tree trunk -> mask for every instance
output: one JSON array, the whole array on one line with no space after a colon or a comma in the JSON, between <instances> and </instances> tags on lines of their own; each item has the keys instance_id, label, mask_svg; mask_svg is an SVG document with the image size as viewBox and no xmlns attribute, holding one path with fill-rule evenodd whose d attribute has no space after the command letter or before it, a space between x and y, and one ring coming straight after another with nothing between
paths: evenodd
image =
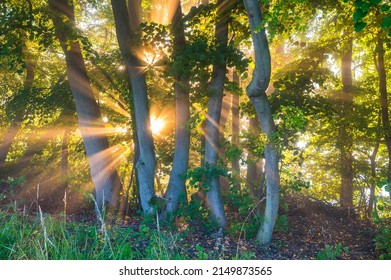
<instances>
[{"instance_id":1,"label":"tree trunk","mask_svg":"<svg viewBox=\"0 0 391 280\"><path fill-rule=\"evenodd\" d=\"M12 144L22 124L26 109L27 105L26 101L19 110L15 112L15 118L11 123L10 127L7 132L0 147L0 176L4 175L6 174L2 174L6 158ZM28 95L30 95L31 89L34 81L35 75L35 70L37 63L37 58L35 57L30 59L26 59L25 64L26 62L26 77L24 83L23 90L23 94L28 101Z\"/></svg>"},{"instance_id":2,"label":"tree trunk","mask_svg":"<svg viewBox=\"0 0 391 280\"><path fill-rule=\"evenodd\" d=\"M232 103L231 107L232 129L232 144L238 147L239 147L240 122L239 105L239 93L232 93L231 96L231 103ZM232 167L233 175L235 176L240 177L240 167L239 158L235 158L232 163ZM234 69L233 74L233 81L237 83L239 86L240 82L239 77L237 73L236 69Z\"/></svg>"},{"instance_id":3,"label":"tree trunk","mask_svg":"<svg viewBox=\"0 0 391 280\"><path fill-rule=\"evenodd\" d=\"M378 141L372 153L369 158L370 159L371 173L371 180L370 193L368 202L367 217L371 217L373 209L375 196L376 184L376 158L380 143Z\"/></svg>"},{"instance_id":4,"label":"tree trunk","mask_svg":"<svg viewBox=\"0 0 391 280\"><path fill-rule=\"evenodd\" d=\"M341 66L342 86L343 85L341 102L342 108L341 115L342 119L339 131L341 160L340 158L341 185L340 198L340 204L342 208L349 209L353 208L353 158L352 154L353 146L353 138L350 126L349 115L351 114L353 103L352 86L353 88L352 71L352 39L349 39L348 45L348 49L342 57Z\"/></svg>"},{"instance_id":5,"label":"tree trunk","mask_svg":"<svg viewBox=\"0 0 391 280\"><path fill-rule=\"evenodd\" d=\"M273 231L278 214L280 181L279 170L279 157L277 148L273 141L276 136L276 130L269 102L266 93L267 88L270 81L271 63L270 52L264 27L259 29L262 24L262 14L258 0L244 0L245 8L249 19L255 55L255 67L252 79L246 90L246 92L256 110L262 131L267 135L269 142L265 148L265 169L267 190L266 191L266 201L265 216L256 238L263 244L270 243Z\"/></svg>"},{"instance_id":6,"label":"tree trunk","mask_svg":"<svg viewBox=\"0 0 391 280\"><path fill-rule=\"evenodd\" d=\"M384 42L381 33L378 36L376 51L377 55L377 61L375 60L377 70L379 78L379 87L381 107L381 117L383 126L383 130L385 141L387 147L389 162L388 160L387 179L390 185L391 183L391 129L388 110L389 110L388 100L387 93L387 80L385 68L384 55L385 52L384 47ZM391 197L391 191L390 194L390 199Z\"/></svg>"},{"instance_id":7,"label":"tree trunk","mask_svg":"<svg viewBox=\"0 0 391 280\"><path fill-rule=\"evenodd\" d=\"M248 159L247 167L246 182L252 194L256 198L258 198L260 191L259 189L261 186L262 179L264 174L263 175L264 170L263 165L263 158L258 158L252 151L248 151L247 161ZM251 134L255 136L259 136L260 132L260 125L258 117L253 117L249 119L249 130Z\"/></svg>"},{"instance_id":8,"label":"tree trunk","mask_svg":"<svg viewBox=\"0 0 391 280\"><path fill-rule=\"evenodd\" d=\"M71 131L67 128L64 132L62 143L61 160L61 189L63 192L67 192L68 188L69 177L68 170L68 154L69 156L68 142Z\"/></svg>"},{"instance_id":9,"label":"tree trunk","mask_svg":"<svg viewBox=\"0 0 391 280\"><path fill-rule=\"evenodd\" d=\"M224 94L222 102L222 107L220 121L220 131L222 135L222 138L224 138L224 134L227 123L228 117L231 110L232 102L232 94L229 92L224 92Z\"/></svg>"},{"instance_id":10,"label":"tree trunk","mask_svg":"<svg viewBox=\"0 0 391 280\"><path fill-rule=\"evenodd\" d=\"M206 122L205 133L206 142L205 143L205 165L207 164L212 167L217 165L219 148L219 128L223 96L223 92L226 73L225 55L228 39L228 26L227 11L224 12L224 5L222 5L222 1L218 1L218 5L220 5L218 12L218 21L215 27L215 35L217 47L221 51L219 55L224 55L224 62L213 65L213 77L210 83L209 87L211 94L208 101L208 110ZM206 201L208 206L211 211L211 217L213 221L217 222L220 227L227 227L227 222L220 190L219 177L214 177L212 178L207 178L210 184L210 188L206 194Z\"/></svg>"},{"instance_id":11,"label":"tree trunk","mask_svg":"<svg viewBox=\"0 0 391 280\"><path fill-rule=\"evenodd\" d=\"M219 146L219 155L218 153L219 158L225 158L226 152L226 143L225 145L226 139L225 134L229 113L230 113L232 104L231 99L232 94L229 92L224 91L222 102L221 114L219 128L220 133L220 137L219 144L223 144ZM230 187L228 179L226 176L220 176L219 179L220 188L222 193L227 193ZM228 162L225 162L226 165L228 165Z\"/></svg>"},{"instance_id":12,"label":"tree trunk","mask_svg":"<svg viewBox=\"0 0 391 280\"><path fill-rule=\"evenodd\" d=\"M91 88L79 42L70 32L75 27L74 8L72 2L65 0L48 0L49 6L53 12L52 17L55 28L55 32L65 55L67 70L67 75L70 86L75 102L79 125L85 148L90 168L92 180L94 184L96 196L96 206L98 211L103 210L104 206L117 207L118 201L118 192L121 184L117 173L113 165L108 141L105 135L97 135L96 130L101 130L104 126L101 115L100 109ZM68 19L70 23L64 23L63 16Z\"/></svg>"},{"instance_id":13,"label":"tree trunk","mask_svg":"<svg viewBox=\"0 0 391 280\"><path fill-rule=\"evenodd\" d=\"M176 100L175 133L175 145L173 163L167 190L165 196L167 202L166 207L166 211L170 213L176 211L178 207L179 199L183 195L186 200L186 190L185 186L186 178L186 174L188 167L189 159L190 131L187 126L190 118L189 82L189 77L182 77L181 73L175 73L174 77L175 81L174 88ZM185 36L182 15L181 3L178 0L176 11L172 23L172 32L174 36L173 49L174 55L179 53L185 45Z\"/></svg>"},{"instance_id":14,"label":"tree trunk","mask_svg":"<svg viewBox=\"0 0 391 280\"><path fill-rule=\"evenodd\" d=\"M153 139L150 123L150 116L147 90L145 72L145 68L141 65L141 61L136 55L136 51L133 40L135 28L133 22L139 23L138 14L134 12L139 11L139 6L134 7L135 3L129 0L129 13L125 0L111 0L115 20L117 37L122 57L127 67L131 86L134 106L136 128L140 151L140 156L136 165L140 192L140 198L143 212L147 214L152 214L153 209L149 202L155 195L154 186L154 182L156 163Z\"/></svg>"}]
</instances>

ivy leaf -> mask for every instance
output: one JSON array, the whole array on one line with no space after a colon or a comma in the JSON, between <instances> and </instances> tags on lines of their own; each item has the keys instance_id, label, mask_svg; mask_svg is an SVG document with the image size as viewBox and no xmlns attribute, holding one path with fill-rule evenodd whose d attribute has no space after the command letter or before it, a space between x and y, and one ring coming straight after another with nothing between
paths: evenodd
<instances>
[{"instance_id":1,"label":"ivy leaf","mask_svg":"<svg viewBox=\"0 0 391 280\"><path fill-rule=\"evenodd\" d=\"M367 24L364 22L361 21L354 24L354 26L355 32L359 32L365 28Z\"/></svg>"}]
</instances>

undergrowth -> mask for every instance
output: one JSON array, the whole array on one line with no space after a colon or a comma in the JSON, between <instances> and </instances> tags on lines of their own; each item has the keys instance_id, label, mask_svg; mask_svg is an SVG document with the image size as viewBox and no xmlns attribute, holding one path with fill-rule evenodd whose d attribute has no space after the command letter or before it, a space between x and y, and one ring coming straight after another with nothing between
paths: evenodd
<instances>
[{"instance_id":1,"label":"undergrowth","mask_svg":"<svg viewBox=\"0 0 391 280\"><path fill-rule=\"evenodd\" d=\"M21 213L12 207L5 210L0 210L0 259L7 260L114 260L126 259L128 260L137 259L185 259L186 255L177 244L180 235L171 232L153 229L141 224L139 231L129 227L114 226L105 225L105 234L99 226L80 222L67 222L63 219L56 219L51 216L40 213L29 215Z\"/></svg>"}]
</instances>

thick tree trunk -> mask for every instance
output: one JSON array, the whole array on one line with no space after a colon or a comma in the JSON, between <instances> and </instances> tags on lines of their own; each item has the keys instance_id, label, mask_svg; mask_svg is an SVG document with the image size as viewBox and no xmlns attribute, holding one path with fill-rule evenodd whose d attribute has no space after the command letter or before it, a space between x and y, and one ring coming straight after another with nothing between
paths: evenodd
<instances>
[{"instance_id":1,"label":"thick tree trunk","mask_svg":"<svg viewBox=\"0 0 391 280\"><path fill-rule=\"evenodd\" d=\"M267 88L270 81L271 63L270 52L265 31L263 28L259 29L262 23L262 14L258 0L244 0L245 7L249 19L255 55L255 67L251 82L247 88L246 92L252 103L256 111L263 132L267 135L269 142L265 148L265 169L267 190L266 191L266 201L265 216L261 226L257 235L257 239L263 244L270 243L273 231L278 214L279 202L280 178L279 173L279 157L277 148L273 141L276 130L269 102L266 93Z\"/></svg>"},{"instance_id":2,"label":"thick tree trunk","mask_svg":"<svg viewBox=\"0 0 391 280\"><path fill-rule=\"evenodd\" d=\"M140 60L136 55L133 39L135 28L134 24L138 24L140 21L138 17L139 6L135 7L135 3L129 0L129 14L125 0L111 0L115 20L117 37L121 53L124 61L127 67L131 86L135 113L135 119L137 135L140 151L140 156L136 165L140 192L140 198L143 212L147 214L152 214L153 209L149 202L155 195L154 186L154 182L156 163L153 139L150 123L150 116L147 90L145 72Z\"/></svg>"},{"instance_id":3,"label":"thick tree trunk","mask_svg":"<svg viewBox=\"0 0 391 280\"><path fill-rule=\"evenodd\" d=\"M219 128L223 96L223 92L226 73L225 57L224 62L213 66L213 77L210 83L209 87L211 94L208 101L208 110L206 122L205 135L206 140L205 145L205 165L208 164L213 167L217 165L219 148ZM210 184L210 188L206 194L206 201L211 213L212 220L218 223L220 227L227 227L227 222L224 210L224 205L222 200L220 186L218 177L214 177L212 178L207 178ZM215 33L217 48L221 50L220 54L225 56L225 51L228 40L228 21L226 11L222 12L225 7L222 4L223 1L219 1L220 6L218 12L218 21L215 27Z\"/></svg>"},{"instance_id":4,"label":"thick tree trunk","mask_svg":"<svg viewBox=\"0 0 391 280\"><path fill-rule=\"evenodd\" d=\"M222 107L220 121L220 131L222 135L222 139L224 136L224 134L228 119L229 114L231 110L232 102L232 94L229 92L224 92L224 94L222 102Z\"/></svg>"},{"instance_id":5,"label":"thick tree trunk","mask_svg":"<svg viewBox=\"0 0 391 280\"><path fill-rule=\"evenodd\" d=\"M6 158L12 144L22 124L26 109L27 101L19 110L15 112L15 117L3 139L3 141L0 146L0 176L4 175L6 174L2 174ZM37 58L33 58L25 60L26 66L26 77L24 82L23 91L24 96L28 99L27 97L30 93L34 81L35 75L35 70L37 63Z\"/></svg>"},{"instance_id":6,"label":"thick tree trunk","mask_svg":"<svg viewBox=\"0 0 391 280\"><path fill-rule=\"evenodd\" d=\"M231 99L232 94L229 92L224 92L224 97L223 95L221 114L219 128L220 133L220 137L219 144L223 144L219 146L219 155L218 153L219 158L224 159L226 154L225 144L226 140L225 134L229 113L230 113L232 104ZM228 191L230 187L229 183L228 178L224 176L220 176L219 181L221 192L224 193L228 192ZM224 162L227 164L228 166L228 162Z\"/></svg>"},{"instance_id":7,"label":"thick tree trunk","mask_svg":"<svg viewBox=\"0 0 391 280\"><path fill-rule=\"evenodd\" d=\"M352 86L353 88L352 71L352 39L349 39L347 52L342 56L341 67L342 85L343 85L341 102L342 108L341 115L342 119L339 131L340 151L341 156L340 163L341 180L340 201L341 208L349 209L353 208L353 158L352 154L353 146L353 138L350 126L349 116L352 110L353 103Z\"/></svg>"},{"instance_id":8,"label":"thick tree trunk","mask_svg":"<svg viewBox=\"0 0 391 280\"><path fill-rule=\"evenodd\" d=\"M92 180L94 184L96 195L97 210L103 210L104 206L117 207L118 201L118 192L121 184L117 173L113 165L108 141L106 136L97 135L96 130L101 130L104 126L101 115L100 109L91 88L79 42L72 35L70 31L75 27L74 9L72 3L66 0L48 0L50 8L53 12L52 16L56 34L65 55L67 67L67 75L70 86L75 102L79 125L85 148L90 168ZM69 21L67 28L64 28L66 23L63 20L64 15Z\"/></svg>"},{"instance_id":9,"label":"thick tree trunk","mask_svg":"<svg viewBox=\"0 0 391 280\"><path fill-rule=\"evenodd\" d=\"M183 195L186 200L186 190L185 186L186 178L186 174L188 167L189 159L190 131L187 125L190 118L189 82L188 77L182 77L180 73L175 73L175 81L174 88L176 100L175 139L175 145L173 163L168 186L165 196L167 202L166 207L166 211L170 213L176 211L178 207L179 198ZM178 53L185 45L185 36L182 15L181 3L178 1L176 11L172 23L172 32L174 36L173 49L174 47L174 55Z\"/></svg>"},{"instance_id":10,"label":"thick tree trunk","mask_svg":"<svg viewBox=\"0 0 391 280\"><path fill-rule=\"evenodd\" d=\"M387 177L389 184L391 181L391 129L389 117L389 108L387 92L387 80L385 68L384 55L385 52L384 47L384 41L381 34L379 34L377 44L376 50L377 56L377 62L375 59L379 80L379 87L381 107L381 116L385 141L387 148L389 161L388 162ZM391 191L390 194L390 199L391 197Z\"/></svg>"}]
</instances>

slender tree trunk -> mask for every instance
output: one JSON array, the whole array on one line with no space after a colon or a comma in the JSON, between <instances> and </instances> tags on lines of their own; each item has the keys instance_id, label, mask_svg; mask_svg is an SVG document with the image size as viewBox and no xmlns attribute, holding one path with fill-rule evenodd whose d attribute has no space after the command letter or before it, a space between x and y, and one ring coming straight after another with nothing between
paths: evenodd
<instances>
[{"instance_id":1,"label":"slender tree trunk","mask_svg":"<svg viewBox=\"0 0 391 280\"><path fill-rule=\"evenodd\" d=\"M234 93L232 94L231 95L231 100L232 106L231 104L232 132L232 144L238 147L239 147L240 122L239 105L239 95L238 93ZM240 177L240 167L239 158L235 158L232 163L232 167L233 175L236 176ZM237 73L236 69L234 69L233 74L233 81L237 83L239 86L240 82L239 77Z\"/></svg>"},{"instance_id":2,"label":"slender tree trunk","mask_svg":"<svg viewBox=\"0 0 391 280\"><path fill-rule=\"evenodd\" d=\"M372 153L369 158L370 162L371 170L371 180L370 193L368 203L367 216L371 218L374 204L376 185L376 158L380 143L381 142L377 142L375 147Z\"/></svg>"},{"instance_id":3,"label":"slender tree trunk","mask_svg":"<svg viewBox=\"0 0 391 280\"><path fill-rule=\"evenodd\" d=\"M155 196L154 186L154 182L156 163L153 139L150 123L150 116L146 83L145 70L140 60L136 55L133 38L136 25L140 22L138 12L140 8L134 1L129 1L128 9L125 0L111 0L115 20L117 37L121 53L124 61L127 67L131 86L135 113L135 118L136 128L140 151L140 156L136 165L139 185L140 189L140 198L143 212L147 214L152 214L153 209L149 203L151 199Z\"/></svg>"},{"instance_id":4,"label":"slender tree trunk","mask_svg":"<svg viewBox=\"0 0 391 280\"><path fill-rule=\"evenodd\" d=\"M177 72L174 77L175 81L174 88L176 100L175 139L175 144L173 164L170 176L168 187L165 196L167 202L166 207L166 211L170 213L176 211L178 207L179 198L183 195L186 200L186 190L185 186L186 178L186 174L188 167L189 159L190 131L187 126L190 118L189 82L188 77L182 77L181 73ZM174 50L174 55L178 54L185 45L185 36L182 15L181 3L178 0L176 11L172 23L172 32L174 36L174 40L173 44Z\"/></svg>"},{"instance_id":5,"label":"slender tree trunk","mask_svg":"<svg viewBox=\"0 0 391 280\"><path fill-rule=\"evenodd\" d=\"M109 151L109 144L106 136L97 135L96 130L101 130L104 126L101 115L100 109L91 88L80 46L79 41L74 38L70 31L75 28L74 8L72 2L65 0L48 0L50 8L53 12L52 17L55 28L56 35L64 52L67 66L67 76L74 99L81 133L83 140L90 168L92 180L94 184L96 195L97 210L102 210L106 204L113 208L117 207L118 201L118 192L121 184L117 173L112 163L111 153ZM68 19L70 23L64 23L63 16Z\"/></svg>"},{"instance_id":6,"label":"slender tree trunk","mask_svg":"<svg viewBox=\"0 0 391 280\"><path fill-rule=\"evenodd\" d=\"M132 95L132 89L130 80L127 76L126 80L128 87L128 92L129 96L125 100L125 101L130 109L131 120L129 120L130 125L132 129L133 145L133 151L134 149L132 168L130 175L130 179L124 195L120 203L119 214L123 216L127 216L129 211L129 200L130 190L133 185L133 195L135 198L135 202L136 206L135 209L142 211L142 208L140 200L140 194L139 189L138 176L136 170L136 166L139 159L140 153L140 145L137 136L137 131L135 123L135 112L133 100ZM126 70L127 74L130 71Z\"/></svg>"},{"instance_id":7,"label":"slender tree trunk","mask_svg":"<svg viewBox=\"0 0 391 280\"><path fill-rule=\"evenodd\" d=\"M280 178L279 173L279 157L277 148L273 141L276 131L276 127L273 120L270 105L266 93L267 88L270 80L271 64L270 52L266 35L265 29L258 27L262 26L262 14L258 0L244 0L245 8L249 19L255 55L255 67L251 82L247 88L246 92L256 110L262 131L266 134L269 140L265 148L265 163L266 183L267 187L266 194L266 201L265 216L261 226L257 235L257 239L263 244L270 243L273 231L278 214L279 202Z\"/></svg>"},{"instance_id":8,"label":"slender tree trunk","mask_svg":"<svg viewBox=\"0 0 391 280\"><path fill-rule=\"evenodd\" d=\"M223 92L226 73L225 57L224 62L213 66L213 77L210 83L209 87L211 94L208 101L208 113L206 121L205 135L206 139L205 146L205 165L207 164L212 167L217 165L219 148L219 128L223 96ZM210 184L210 188L206 194L206 201L211 213L212 220L216 221L220 227L226 227L227 223L226 216L224 210L224 205L222 200L220 186L218 177L211 178L207 178ZM225 56L225 53L228 41L228 21L226 12L222 3L224 1L218 1L218 5L220 5L218 12L218 21L215 27L215 35L217 47L221 51L220 54Z\"/></svg>"},{"instance_id":9,"label":"slender tree trunk","mask_svg":"<svg viewBox=\"0 0 391 280\"><path fill-rule=\"evenodd\" d=\"M22 124L26 109L27 105L27 102L24 102L20 109L15 112L15 117L10 126L0 146L0 176L6 174L2 174L5 162L7 156L11 146ZM35 70L37 63L37 57L25 60L26 66L26 77L24 82L23 91L23 95L27 101L29 96L32 88L35 76Z\"/></svg>"},{"instance_id":10,"label":"slender tree trunk","mask_svg":"<svg viewBox=\"0 0 391 280\"><path fill-rule=\"evenodd\" d=\"M375 59L376 66L379 78L379 87L381 107L381 117L383 126L383 130L385 141L387 148L389 161L388 162L387 177L389 184L391 181L391 129L389 117L389 111L388 113L389 108L387 92L387 80L385 67L384 56L385 51L384 48L384 42L381 32L378 36L376 51L377 56L377 60ZM390 199L391 197L391 191L390 194Z\"/></svg>"},{"instance_id":11,"label":"slender tree trunk","mask_svg":"<svg viewBox=\"0 0 391 280\"><path fill-rule=\"evenodd\" d=\"M248 151L248 158L246 180L248 186L251 192L254 197L258 198L259 188L260 188L263 175L263 157L257 157L252 151ZM249 130L251 134L257 137L260 133L260 125L258 117L253 117L249 119Z\"/></svg>"},{"instance_id":12,"label":"slender tree trunk","mask_svg":"<svg viewBox=\"0 0 391 280\"><path fill-rule=\"evenodd\" d=\"M201 137L200 138L200 166L204 166L205 164L205 150L206 140L205 133L206 125L206 121L203 121L200 126Z\"/></svg>"},{"instance_id":13,"label":"slender tree trunk","mask_svg":"<svg viewBox=\"0 0 391 280\"><path fill-rule=\"evenodd\" d=\"M63 192L67 192L68 188L69 181L68 166L68 157L69 153L68 144L69 138L71 131L67 128L64 132L62 143L61 160L61 188Z\"/></svg>"},{"instance_id":14,"label":"slender tree trunk","mask_svg":"<svg viewBox=\"0 0 391 280\"><path fill-rule=\"evenodd\" d=\"M352 154L353 146L353 138L350 126L350 116L352 109L353 103L352 86L353 88L352 71L352 46L353 44L352 39L349 39L347 52L342 56L341 67L342 83L343 87L342 92L343 96L341 100L342 104L342 110L341 114L342 118L339 134L340 140L340 149L341 157L340 162L341 180L340 203L341 207L347 209L353 208L353 158Z\"/></svg>"}]
</instances>

